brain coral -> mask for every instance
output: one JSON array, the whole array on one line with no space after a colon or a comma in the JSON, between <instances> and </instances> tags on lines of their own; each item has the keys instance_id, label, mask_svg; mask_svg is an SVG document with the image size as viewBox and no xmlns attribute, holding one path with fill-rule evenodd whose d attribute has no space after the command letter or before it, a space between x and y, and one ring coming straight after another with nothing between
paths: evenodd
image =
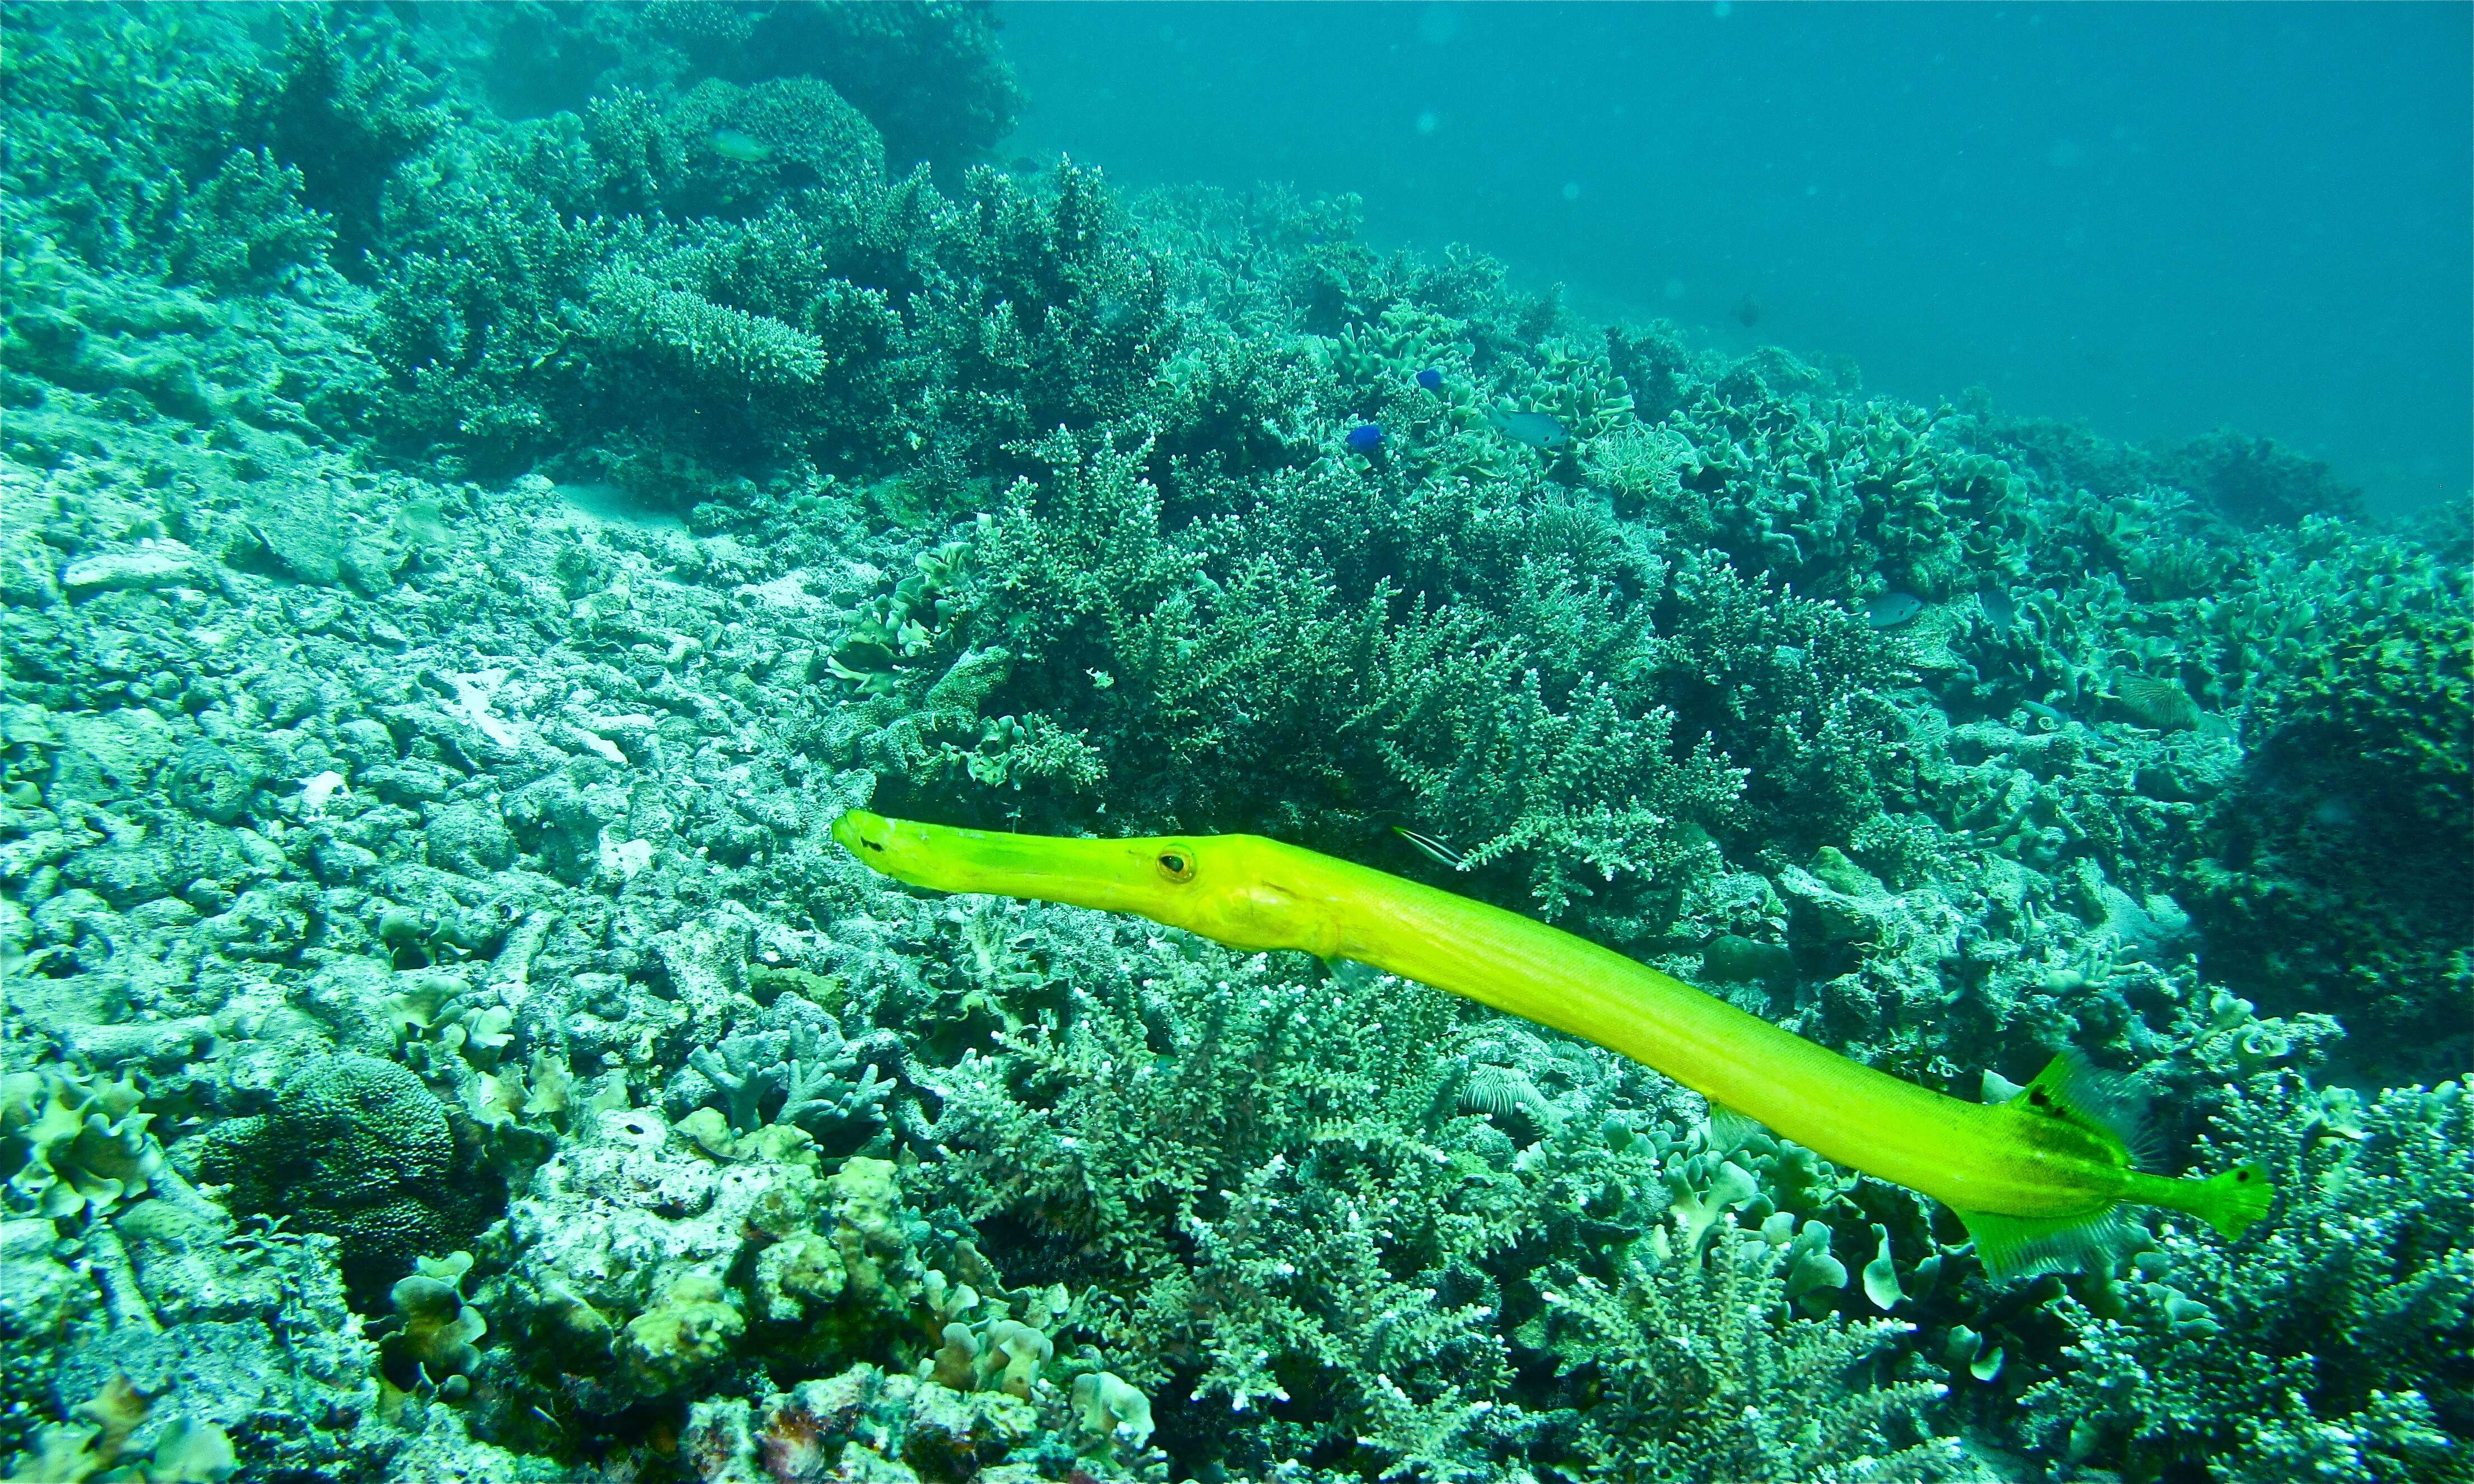
<instances>
[{"instance_id":1,"label":"brain coral","mask_svg":"<svg viewBox=\"0 0 2474 1484\"><path fill-rule=\"evenodd\" d=\"M424 1255L441 1254L468 1242L497 1200L486 1180L471 1169L444 1107L409 1069L349 1052L312 1061L283 1083L271 1112L227 1120L200 1136L199 1171L206 1179L231 1185L230 1203L235 1211L291 1216L297 1229L331 1233L342 1243L341 1266L357 1307L382 1308L388 1287Z\"/></svg>"}]
</instances>

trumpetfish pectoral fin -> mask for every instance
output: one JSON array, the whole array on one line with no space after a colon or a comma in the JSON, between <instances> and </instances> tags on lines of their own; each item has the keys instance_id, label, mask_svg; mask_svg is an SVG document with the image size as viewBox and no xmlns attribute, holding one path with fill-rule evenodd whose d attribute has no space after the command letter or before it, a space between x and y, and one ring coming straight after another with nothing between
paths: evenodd
<instances>
[{"instance_id":1,"label":"trumpetfish pectoral fin","mask_svg":"<svg viewBox=\"0 0 2474 1484\"><path fill-rule=\"evenodd\" d=\"M1989 1276L1997 1279L2075 1269L2098 1271L2118 1253L2131 1227L2119 1203L2091 1217L2040 1218L1956 1211L1975 1243L1977 1254Z\"/></svg>"},{"instance_id":2,"label":"trumpetfish pectoral fin","mask_svg":"<svg viewBox=\"0 0 2474 1484\"><path fill-rule=\"evenodd\" d=\"M1762 1131L1764 1126L1755 1119L1720 1103L1710 1102L1709 1106L1711 1147L1724 1152L1731 1152L1741 1147Z\"/></svg>"}]
</instances>

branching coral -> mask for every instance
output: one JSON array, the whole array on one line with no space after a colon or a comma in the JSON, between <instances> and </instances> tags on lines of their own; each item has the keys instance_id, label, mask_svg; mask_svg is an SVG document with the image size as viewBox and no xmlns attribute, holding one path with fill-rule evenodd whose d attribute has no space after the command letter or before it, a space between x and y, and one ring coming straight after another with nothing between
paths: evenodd
<instances>
[{"instance_id":1,"label":"branching coral","mask_svg":"<svg viewBox=\"0 0 2474 1484\"><path fill-rule=\"evenodd\" d=\"M2211 853L2196 866L2201 918L2214 932L2210 967L2276 1009L2301 1008L2291 986L2312 985L2311 1007L2329 1010L2365 1034L2374 1056L2418 1047L2411 1064L2438 1069L2460 1064L2468 1042L2462 1031L2474 999L2464 906L2474 879L2464 843L2474 837L2474 768L2467 763L2474 622L2461 604L2433 611L2418 604L2350 625L2315 666L2275 692L2257 726L2259 743L2215 815Z\"/></svg>"},{"instance_id":2,"label":"branching coral","mask_svg":"<svg viewBox=\"0 0 2474 1484\"><path fill-rule=\"evenodd\" d=\"M2260 1238L2230 1250L2167 1227L2136 1260L2137 1277L2106 1317L2072 1302L2062 1307L2074 1332L2068 1366L2028 1395L2038 1435L2051 1451L2074 1464L2124 1467L2141 1473L2205 1466L2213 1478L2264 1483L2305 1475L2370 1484L2458 1475L2474 1424L2474 1269L2467 1246L2474 1193L2474 1101L2463 1083L2392 1090L2358 1114L2331 1121L2307 1083L2290 1073L2253 1079L2222 1123L2219 1147L2266 1162L2281 1197Z\"/></svg>"},{"instance_id":3,"label":"branching coral","mask_svg":"<svg viewBox=\"0 0 2474 1484\"><path fill-rule=\"evenodd\" d=\"M907 1101L894 1102L909 1057L900 1036L880 1029L846 1037L840 1026L793 995L784 994L764 1020L764 1029L730 1035L714 1047L691 1050L687 1062L710 1096L718 1095L727 1112L727 1127L741 1133L755 1132L768 1123L804 1128L837 1150L866 1144L881 1130L901 1121L916 1131L916 1112Z\"/></svg>"},{"instance_id":4,"label":"branching coral","mask_svg":"<svg viewBox=\"0 0 2474 1484\"><path fill-rule=\"evenodd\" d=\"M597 335L613 348L645 353L672 374L680 374L729 392L774 391L812 384L827 367L824 346L816 338L782 322L713 303L693 294L664 288L641 272L620 268L595 278L589 290Z\"/></svg>"},{"instance_id":5,"label":"branching coral","mask_svg":"<svg viewBox=\"0 0 2474 1484\"><path fill-rule=\"evenodd\" d=\"M1555 1473L1577 1480L1605 1474L1690 1480L1776 1479L1989 1479L1995 1476L1951 1438L1933 1436L1918 1418L1945 1390L1925 1380L1850 1386L1849 1377L1906 1328L1889 1320L1844 1326L1773 1317L1785 1297L1776 1252L1749 1236L1730 1230L1714 1245L1706 1263L1678 1263L1612 1289L1585 1276L1552 1298L1551 1327L1567 1335L1565 1368L1592 1373L1598 1397L1576 1442L1574 1465Z\"/></svg>"},{"instance_id":6,"label":"branching coral","mask_svg":"<svg viewBox=\"0 0 2474 1484\"><path fill-rule=\"evenodd\" d=\"M1540 672L1518 652L1485 645L1462 615L1446 613L1408 624L1374 656L1377 700L1350 724L1373 723L1379 750L1418 806L1419 817L1451 839L1463 869L1479 869L1507 857L1522 858L1530 893L1551 919L1591 894L1590 876L1603 886L1624 876L1676 889L1697 865L1704 823L1721 823L1734 805L1744 778L1706 742L1679 761L1671 711L1631 716L1613 685L1587 680L1559 704L1548 697Z\"/></svg>"},{"instance_id":7,"label":"branching coral","mask_svg":"<svg viewBox=\"0 0 2474 1484\"><path fill-rule=\"evenodd\" d=\"M1807 1470L1882 1454L1878 1425L1929 1399L1921 1385L1846 1399L1842 1429L1710 1422L1673 1392L1670 1410L1647 1420L1672 1365L1642 1350L1677 1324L1692 1329L1702 1386L1745 1389L1727 1419L1770 1385L1841 1396L1843 1369L1890 1339L1826 1324L1771 1331L1783 1296L1848 1281L1818 1220L1799 1235L1794 1211L1832 1208L1775 1140L1743 1148L1738 1166L1662 1129L1643 1137L1617 1108L1632 1080L1595 1055L1486 1020L1451 1037L1452 1008L1428 991L1370 975L1342 974L1314 990L1283 981L1261 962L1208 953L1132 985L1091 982L1060 1025L1001 1037L998 1056L968 1058L939 1080L944 1180L1011 1265L1093 1283L1085 1322L1129 1357L1128 1376L1184 1387L1228 1406L1174 1423L1183 1447L1220 1448L1233 1471L1313 1450L1366 1471L1480 1478L1518 1458L1534 1471L1617 1468L1651 1455L1717 1472L1758 1452L1766 1466ZM1586 1393L1604 1407L1617 1373L1637 1388L1639 1424L1588 1420L1574 1432L1541 1423L1553 1408ZM1368 1054L1364 1025L1384 1036L1465 1046L1431 1072ZM1705 1276L1692 1257L1730 1228L1731 1209L1782 1228L1777 1242L1729 1234L1722 1277ZM1962 1460L1938 1443L1897 1463L1917 1476L1962 1476ZM1568 1306L1592 1293L1631 1295L1576 1322ZM1144 1053L1145 1025L1167 1028L1171 1057ZM1729 1453L1694 1428L1725 1430Z\"/></svg>"}]
</instances>

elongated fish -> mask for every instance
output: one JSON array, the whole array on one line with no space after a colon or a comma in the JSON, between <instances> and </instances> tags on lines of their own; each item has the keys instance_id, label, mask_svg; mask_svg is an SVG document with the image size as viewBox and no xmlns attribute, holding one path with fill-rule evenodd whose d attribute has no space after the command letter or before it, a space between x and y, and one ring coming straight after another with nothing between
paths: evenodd
<instances>
[{"instance_id":1,"label":"elongated fish","mask_svg":"<svg viewBox=\"0 0 2474 1484\"><path fill-rule=\"evenodd\" d=\"M2082 1061L2059 1056L2030 1083L2001 1105L1966 1103L1853 1061L1604 947L1510 912L1268 838L1245 835L1107 839L1062 839L952 828L849 811L833 825L834 838L872 869L924 888L1031 898L1140 915L1245 951L1294 950L1368 964L1583 1037L1636 1060L1833 1160L1945 1202L1966 1223L1987 1270L2001 1277L2072 1265L2113 1245L2126 1205L2152 1205L2197 1216L2226 1237L2238 1236L2267 1211L2271 1186L2256 1166L2241 1165L2204 1180L2164 1178L2133 1167L2137 1131Z\"/></svg>"}]
</instances>

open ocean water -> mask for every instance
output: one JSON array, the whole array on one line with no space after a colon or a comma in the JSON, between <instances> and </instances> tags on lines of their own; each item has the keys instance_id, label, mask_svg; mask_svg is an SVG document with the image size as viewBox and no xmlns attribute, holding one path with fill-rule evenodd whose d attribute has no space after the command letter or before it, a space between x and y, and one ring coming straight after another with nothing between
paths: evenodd
<instances>
[{"instance_id":1,"label":"open ocean water","mask_svg":"<svg viewBox=\"0 0 2474 1484\"><path fill-rule=\"evenodd\" d=\"M2101 1484L2474 1482L2474 6L518 3L5 5L0 22L0 1478L55 1481L1712 1484L1933 1480Z\"/></svg>"}]
</instances>

